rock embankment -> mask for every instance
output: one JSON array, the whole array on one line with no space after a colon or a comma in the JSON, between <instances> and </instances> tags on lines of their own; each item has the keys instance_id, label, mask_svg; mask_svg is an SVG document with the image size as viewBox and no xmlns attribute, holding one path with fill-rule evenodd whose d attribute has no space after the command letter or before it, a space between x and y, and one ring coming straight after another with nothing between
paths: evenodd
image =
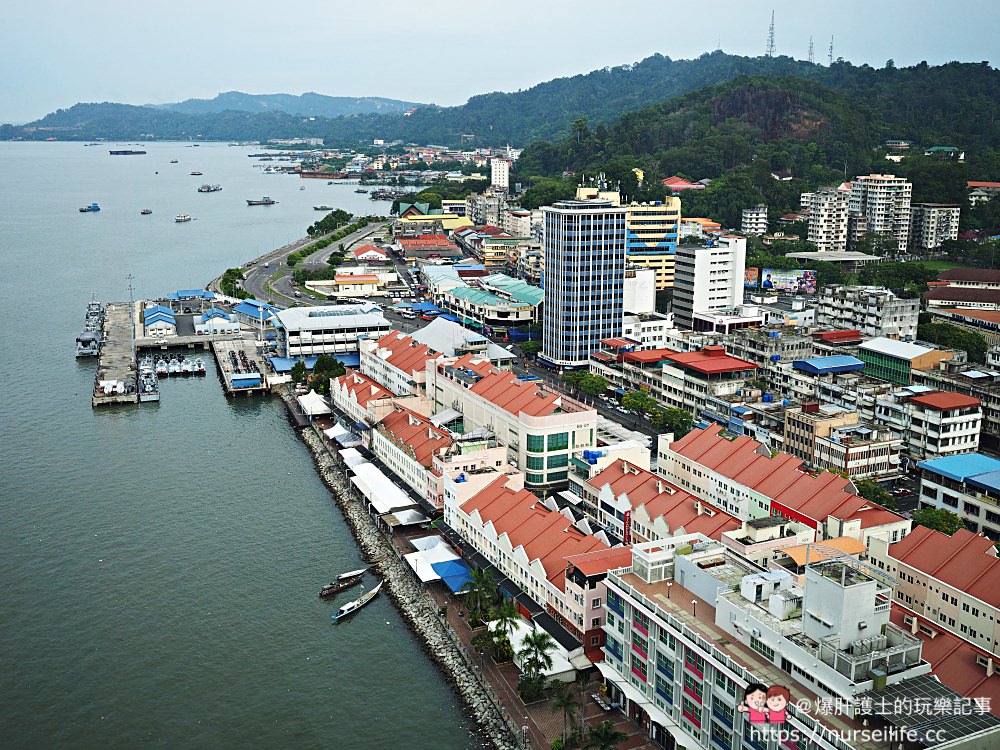
<instances>
[{"instance_id":1,"label":"rock embankment","mask_svg":"<svg viewBox=\"0 0 1000 750\"><path fill-rule=\"evenodd\" d=\"M390 541L379 531L361 499L337 462L329 453L319 437L307 428L301 434L313 455L317 470L332 493L366 559L372 562L383 582L383 589L393 600L397 608L423 642L428 652L453 682L455 688L484 733L498 750L512 750L517 747L516 732L489 694L434 603Z\"/></svg>"}]
</instances>

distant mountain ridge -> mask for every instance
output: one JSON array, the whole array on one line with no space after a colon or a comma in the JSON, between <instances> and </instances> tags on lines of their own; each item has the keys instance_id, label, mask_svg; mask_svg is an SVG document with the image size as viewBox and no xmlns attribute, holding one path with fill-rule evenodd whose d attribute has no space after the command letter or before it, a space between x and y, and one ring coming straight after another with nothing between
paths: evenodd
<instances>
[{"instance_id":1,"label":"distant mountain ridge","mask_svg":"<svg viewBox=\"0 0 1000 750\"><path fill-rule=\"evenodd\" d=\"M355 97L331 96L310 92L298 95L280 93L272 94L251 94L238 91L222 92L211 99L188 99L177 103L151 104L145 106L187 114L216 114L228 111L234 111L254 113L279 112L295 115L332 118L348 115L371 113L387 114L404 112L422 104L380 97Z\"/></svg>"}]
</instances>

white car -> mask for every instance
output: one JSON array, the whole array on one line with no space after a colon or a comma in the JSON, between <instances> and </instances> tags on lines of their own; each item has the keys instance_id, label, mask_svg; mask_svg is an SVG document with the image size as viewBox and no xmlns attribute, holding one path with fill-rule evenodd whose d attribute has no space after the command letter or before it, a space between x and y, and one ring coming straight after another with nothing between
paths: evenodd
<instances>
[{"instance_id":1,"label":"white car","mask_svg":"<svg viewBox=\"0 0 1000 750\"><path fill-rule=\"evenodd\" d=\"M167 344L167 340L165 339L158 339L153 342L157 345L165 345Z\"/></svg>"}]
</instances>

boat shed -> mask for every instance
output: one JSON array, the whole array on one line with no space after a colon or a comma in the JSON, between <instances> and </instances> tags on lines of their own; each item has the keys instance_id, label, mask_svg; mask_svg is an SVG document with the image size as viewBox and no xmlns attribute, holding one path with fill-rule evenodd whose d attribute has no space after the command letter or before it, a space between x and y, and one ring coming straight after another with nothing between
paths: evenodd
<instances>
[{"instance_id":1,"label":"boat shed","mask_svg":"<svg viewBox=\"0 0 1000 750\"><path fill-rule=\"evenodd\" d=\"M792 364L793 368L814 375L825 375L859 371L864 369L865 363L856 357L848 355L832 355L828 356L794 360Z\"/></svg>"},{"instance_id":2,"label":"boat shed","mask_svg":"<svg viewBox=\"0 0 1000 750\"><path fill-rule=\"evenodd\" d=\"M145 336L152 337L172 336L176 335L176 318L172 310L161 305L156 305L143 311L143 323Z\"/></svg>"}]
</instances>

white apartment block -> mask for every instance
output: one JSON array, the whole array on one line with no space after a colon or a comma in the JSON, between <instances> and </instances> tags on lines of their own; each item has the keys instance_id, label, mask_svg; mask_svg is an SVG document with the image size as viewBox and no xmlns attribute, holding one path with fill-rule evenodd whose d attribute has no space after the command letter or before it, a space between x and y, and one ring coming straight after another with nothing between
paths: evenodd
<instances>
[{"instance_id":1,"label":"white apartment block","mask_svg":"<svg viewBox=\"0 0 1000 750\"><path fill-rule=\"evenodd\" d=\"M768 207L764 204L760 204L754 207L742 209L742 215L741 230L743 234L750 235L762 235L767 233L768 229Z\"/></svg>"},{"instance_id":2,"label":"white apartment block","mask_svg":"<svg viewBox=\"0 0 1000 750\"><path fill-rule=\"evenodd\" d=\"M916 203L911 205L911 219L909 239L910 250L927 250L939 248L944 241L957 239L959 226L960 208L957 204Z\"/></svg>"},{"instance_id":3,"label":"white apartment block","mask_svg":"<svg viewBox=\"0 0 1000 750\"><path fill-rule=\"evenodd\" d=\"M967 529L984 537L993 542L1000 542L1000 460L980 453L950 456L920 462L918 466L921 472L920 507L929 507L947 510L961 517Z\"/></svg>"},{"instance_id":4,"label":"white apartment block","mask_svg":"<svg viewBox=\"0 0 1000 750\"><path fill-rule=\"evenodd\" d=\"M899 253L907 253L910 222L910 209L912 186L905 178L884 174L871 174L856 177L851 184L849 208L851 212L865 217L868 232L892 237L897 241Z\"/></svg>"},{"instance_id":5,"label":"white apartment block","mask_svg":"<svg viewBox=\"0 0 1000 750\"><path fill-rule=\"evenodd\" d=\"M947 456L974 452L978 450L983 418L981 399L951 391L936 391L926 386L912 386L907 389L876 399L875 420L888 426L901 437L903 448L916 459L930 460Z\"/></svg>"},{"instance_id":6,"label":"white apartment block","mask_svg":"<svg viewBox=\"0 0 1000 750\"><path fill-rule=\"evenodd\" d=\"M836 251L841 252L847 250L849 192L844 185L837 187L832 187L801 195L801 205L803 212L808 212L808 235L806 239L822 252Z\"/></svg>"},{"instance_id":7,"label":"white apartment block","mask_svg":"<svg viewBox=\"0 0 1000 750\"><path fill-rule=\"evenodd\" d=\"M508 159L501 157L495 157L490 160L491 174L491 187L505 191L509 191L510 181L510 169L511 163Z\"/></svg>"},{"instance_id":8,"label":"white apartment block","mask_svg":"<svg viewBox=\"0 0 1000 750\"><path fill-rule=\"evenodd\" d=\"M746 237L722 236L715 245L679 245L676 250L673 307L677 327L690 330L694 325L694 313L736 308L744 303L744 279L746 259Z\"/></svg>"},{"instance_id":9,"label":"white apartment block","mask_svg":"<svg viewBox=\"0 0 1000 750\"><path fill-rule=\"evenodd\" d=\"M920 300L899 298L892 292L882 287L829 285L822 289L817 300L816 319L817 325L825 327L850 330L858 330L866 337L884 337L910 341L916 339Z\"/></svg>"}]
</instances>

